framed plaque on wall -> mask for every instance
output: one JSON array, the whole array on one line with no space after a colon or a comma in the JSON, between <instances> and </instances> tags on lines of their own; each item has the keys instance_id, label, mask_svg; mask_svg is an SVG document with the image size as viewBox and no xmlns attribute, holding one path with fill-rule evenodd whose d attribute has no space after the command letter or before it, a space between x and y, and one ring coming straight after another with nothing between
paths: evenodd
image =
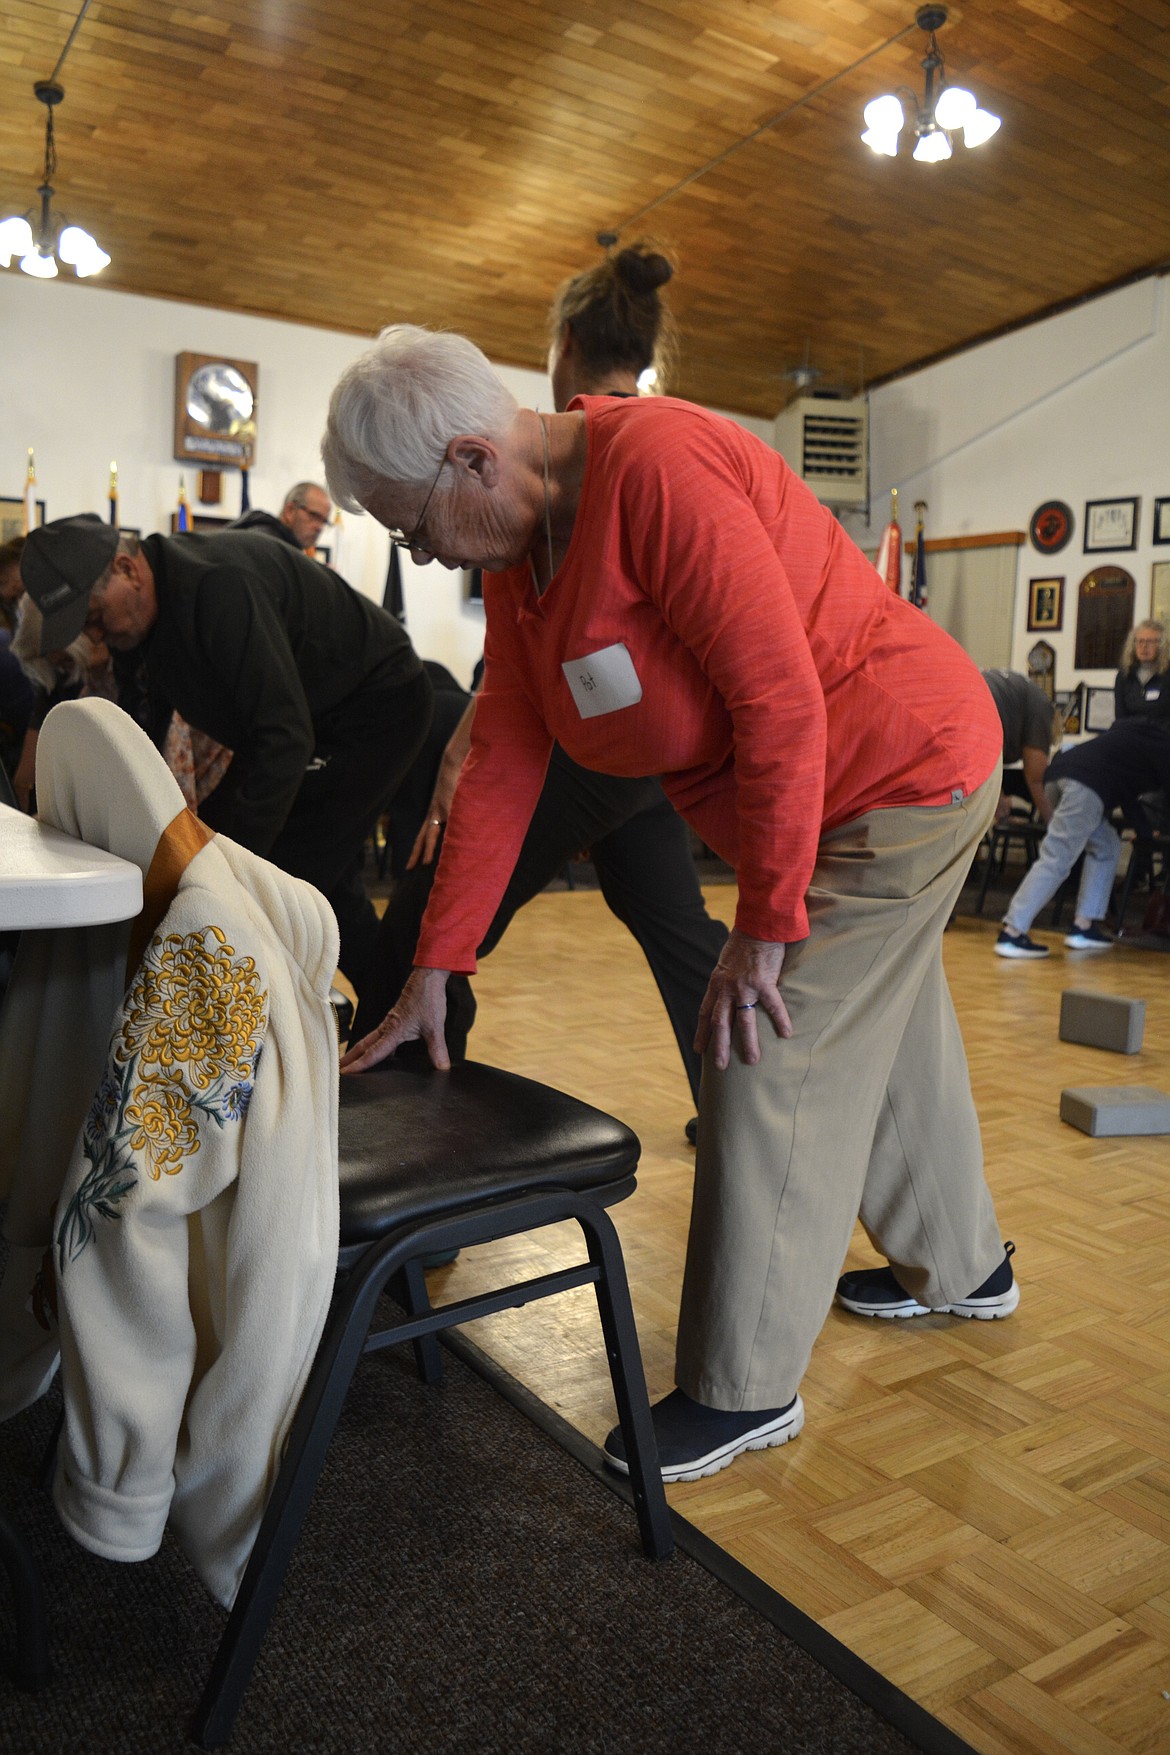
<instances>
[{"instance_id":1,"label":"framed plaque on wall","mask_svg":"<svg viewBox=\"0 0 1170 1755\"><path fill-rule=\"evenodd\" d=\"M1078 588L1076 637L1074 663L1076 669L1112 669L1118 664L1121 648L1132 623L1135 588L1133 576L1121 567L1105 565L1095 568L1083 578Z\"/></svg>"},{"instance_id":2,"label":"framed plaque on wall","mask_svg":"<svg viewBox=\"0 0 1170 1755\"><path fill-rule=\"evenodd\" d=\"M188 464L199 463L219 468L252 468L255 459L257 425L258 367L254 362L226 359L221 356L184 352L176 356L174 450L175 461Z\"/></svg>"}]
</instances>

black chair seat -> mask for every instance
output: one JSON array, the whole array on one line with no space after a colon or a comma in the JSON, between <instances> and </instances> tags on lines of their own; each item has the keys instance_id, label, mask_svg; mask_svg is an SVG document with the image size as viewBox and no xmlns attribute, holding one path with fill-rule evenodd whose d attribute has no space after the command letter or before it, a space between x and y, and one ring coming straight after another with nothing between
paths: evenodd
<instances>
[{"instance_id":1,"label":"black chair seat","mask_svg":"<svg viewBox=\"0 0 1170 1755\"><path fill-rule=\"evenodd\" d=\"M606 1185L621 1184L634 1173L640 1150L636 1135L621 1122L562 1093L508 1072L467 1062L443 1073L390 1060L368 1073L344 1077L341 1082L339 1128L341 1244L343 1249L374 1241L416 1220L431 1220L465 1207L503 1201L549 1186L589 1193L607 1205ZM616 1199L629 1190L622 1185L609 1196Z\"/></svg>"}]
</instances>

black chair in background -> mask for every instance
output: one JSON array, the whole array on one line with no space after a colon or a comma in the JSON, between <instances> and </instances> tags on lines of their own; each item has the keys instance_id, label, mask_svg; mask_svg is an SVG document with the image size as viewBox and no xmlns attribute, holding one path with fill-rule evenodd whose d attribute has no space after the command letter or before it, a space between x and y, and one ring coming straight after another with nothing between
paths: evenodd
<instances>
[{"instance_id":1,"label":"black chair in background","mask_svg":"<svg viewBox=\"0 0 1170 1755\"><path fill-rule=\"evenodd\" d=\"M640 1142L625 1125L567 1095L508 1073L467 1062L445 1074L391 1060L371 1073L342 1079L340 1133L341 1241L338 1290L258 1536L192 1726L192 1735L206 1749L227 1740L264 1636L354 1371L363 1353L411 1341L425 1381L437 1382L441 1371L437 1334L448 1327L586 1284L594 1285L618 1414L626 1441L637 1521L644 1551L650 1559L669 1556L673 1544L620 1243L605 1208L633 1193ZM431 1308L421 1258L533 1230L569 1219L580 1224L587 1257L577 1265ZM386 1288L405 1306L401 1318L373 1331L375 1307ZM392 1613L393 1579L387 1579L387 1613Z\"/></svg>"},{"instance_id":2,"label":"black chair in background","mask_svg":"<svg viewBox=\"0 0 1170 1755\"><path fill-rule=\"evenodd\" d=\"M1126 915L1134 889L1140 884L1146 884L1151 896L1166 891L1170 880L1170 832L1155 828L1147 835L1136 835L1130 846L1129 857L1117 908L1117 936L1124 935Z\"/></svg>"},{"instance_id":3,"label":"black chair in background","mask_svg":"<svg viewBox=\"0 0 1170 1755\"><path fill-rule=\"evenodd\" d=\"M1027 816L1014 813L1007 818L993 825L987 834L982 877L975 912L982 915L988 889L993 872L1003 876L1010 853L1015 846L1023 849L1026 867L1030 867L1035 861L1046 827L1034 814Z\"/></svg>"}]
</instances>

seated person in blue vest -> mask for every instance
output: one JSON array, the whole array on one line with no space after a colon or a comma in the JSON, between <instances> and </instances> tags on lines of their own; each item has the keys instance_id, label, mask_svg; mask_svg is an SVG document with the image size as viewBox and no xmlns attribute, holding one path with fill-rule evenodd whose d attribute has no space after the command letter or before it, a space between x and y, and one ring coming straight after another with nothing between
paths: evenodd
<instances>
[{"instance_id":1,"label":"seated person in blue vest","mask_svg":"<svg viewBox=\"0 0 1170 1755\"><path fill-rule=\"evenodd\" d=\"M130 671L141 685L133 702L135 714L160 748L174 712L235 753L223 779L199 808L208 825L322 891L337 916L341 938L340 966L360 996L377 935L377 917L360 875L364 844L426 736L431 710L431 683L400 622L293 546L247 530L136 539L87 514L54 521L31 533L20 560L25 588L43 613L45 649L66 647L84 627L100 630L117 657L132 653Z\"/></svg>"},{"instance_id":2,"label":"seated person in blue vest","mask_svg":"<svg viewBox=\"0 0 1170 1755\"><path fill-rule=\"evenodd\" d=\"M284 541L304 552L312 552L332 518L332 503L325 488L311 481L301 481L289 489L278 517L258 508L249 509L230 524L229 529L258 531Z\"/></svg>"},{"instance_id":3,"label":"seated person in blue vest","mask_svg":"<svg viewBox=\"0 0 1170 1755\"><path fill-rule=\"evenodd\" d=\"M1123 648L1114 687L1116 718L1147 717L1170 727L1170 640L1162 621L1147 618L1130 631Z\"/></svg>"},{"instance_id":4,"label":"seated person in blue vest","mask_svg":"<svg viewBox=\"0 0 1170 1755\"><path fill-rule=\"evenodd\" d=\"M1072 929L1063 942L1069 949L1094 951L1111 948L1114 939L1098 925L1107 913L1120 855L1120 837L1107 819L1114 808L1122 808L1138 833L1149 832L1139 800L1142 794L1170 789L1170 730L1146 718L1117 719L1108 730L1087 742L1061 751L1049 765L1044 777L1054 809L1037 858L1010 901L994 951L1002 957L1024 960L1048 957L1050 949L1028 935L1038 913L1053 898L1083 852L1084 860Z\"/></svg>"},{"instance_id":5,"label":"seated person in blue vest","mask_svg":"<svg viewBox=\"0 0 1170 1755\"><path fill-rule=\"evenodd\" d=\"M1046 824L1052 816L1053 806L1045 791L1044 778L1053 744L1057 741L1054 706L1042 689L1022 674L1003 669L991 669L981 672L996 704L1004 735L1003 764L1005 772L1019 763L1030 798L1040 820ZM997 806L996 821L1003 821L1010 813L1010 796L1005 786Z\"/></svg>"}]
</instances>

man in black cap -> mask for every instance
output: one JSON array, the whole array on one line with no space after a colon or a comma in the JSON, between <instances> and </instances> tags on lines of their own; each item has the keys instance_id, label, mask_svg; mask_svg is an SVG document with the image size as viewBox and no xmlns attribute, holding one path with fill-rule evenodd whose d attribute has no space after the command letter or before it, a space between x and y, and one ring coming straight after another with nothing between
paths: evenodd
<instances>
[{"instance_id":1,"label":"man in black cap","mask_svg":"<svg viewBox=\"0 0 1170 1755\"><path fill-rule=\"evenodd\" d=\"M160 747L174 712L234 752L228 772L200 810L208 824L322 890L335 910L341 933L341 966L360 994L378 925L360 873L363 844L421 746L430 718L431 685L401 623L292 546L249 531L130 538L89 514L48 523L31 533L21 557L22 581L43 614L45 650L67 646L88 623L101 629L114 654L134 653L145 684L142 721Z\"/></svg>"}]
</instances>

